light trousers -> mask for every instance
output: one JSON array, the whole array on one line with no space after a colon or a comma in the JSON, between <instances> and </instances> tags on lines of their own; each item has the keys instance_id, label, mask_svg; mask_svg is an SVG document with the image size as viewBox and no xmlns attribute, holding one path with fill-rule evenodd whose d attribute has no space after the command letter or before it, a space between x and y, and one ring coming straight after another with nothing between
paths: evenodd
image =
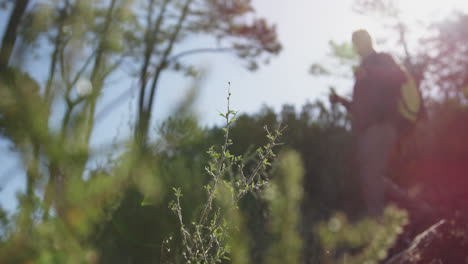
<instances>
[{"instance_id":1,"label":"light trousers","mask_svg":"<svg viewBox=\"0 0 468 264\"><path fill-rule=\"evenodd\" d=\"M389 168L389 161L390 153L395 144L397 137L397 133L395 128L389 121L372 125L363 132L357 139L357 158L359 166L359 171L360 179L368 214L371 216L381 216L385 205L385 185L384 178L388 172Z\"/></svg>"}]
</instances>

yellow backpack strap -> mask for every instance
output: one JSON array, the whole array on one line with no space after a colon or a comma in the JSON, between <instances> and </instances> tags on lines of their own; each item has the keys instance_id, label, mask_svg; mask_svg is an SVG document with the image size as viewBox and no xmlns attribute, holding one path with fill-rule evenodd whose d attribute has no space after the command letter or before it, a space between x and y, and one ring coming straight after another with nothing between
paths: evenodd
<instances>
[{"instance_id":1,"label":"yellow backpack strap","mask_svg":"<svg viewBox=\"0 0 468 264\"><path fill-rule=\"evenodd\" d=\"M398 101L398 112L407 120L413 122L417 120L419 113L421 109L421 100L417 85L415 81L409 73L406 70L405 72L407 76L407 82L403 83L400 89L400 95Z\"/></svg>"}]
</instances>

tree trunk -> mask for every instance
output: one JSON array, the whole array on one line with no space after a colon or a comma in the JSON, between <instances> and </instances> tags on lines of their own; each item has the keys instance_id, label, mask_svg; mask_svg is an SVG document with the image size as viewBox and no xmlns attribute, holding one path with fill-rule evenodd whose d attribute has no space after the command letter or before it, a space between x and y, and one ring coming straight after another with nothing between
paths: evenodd
<instances>
[{"instance_id":1,"label":"tree trunk","mask_svg":"<svg viewBox=\"0 0 468 264\"><path fill-rule=\"evenodd\" d=\"M0 70L2 71L7 68L17 37L17 31L21 22L27 6L30 0L16 0L14 8L12 12L3 38L1 47L0 52Z\"/></svg>"}]
</instances>

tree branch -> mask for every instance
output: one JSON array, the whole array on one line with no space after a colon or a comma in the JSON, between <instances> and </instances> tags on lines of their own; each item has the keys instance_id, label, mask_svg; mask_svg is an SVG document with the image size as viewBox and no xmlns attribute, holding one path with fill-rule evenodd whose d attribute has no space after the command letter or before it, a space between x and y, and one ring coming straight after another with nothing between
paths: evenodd
<instances>
[{"instance_id":1,"label":"tree branch","mask_svg":"<svg viewBox=\"0 0 468 264\"><path fill-rule=\"evenodd\" d=\"M126 90L119 95L106 105L98 112L96 114L95 121L99 120L104 117L108 112L109 114L111 110L122 102L123 100L128 99L131 94L132 90L132 88Z\"/></svg>"},{"instance_id":2,"label":"tree branch","mask_svg":"<svg viewBox=\"0 0 468 264\"><path fill-rule=\"evenodd\" d=\"M44 96L46 100L49 100L52 84L55 75L58 58L62 41L63 33L62 29L64 22L65 19L67 15L66 10L66 6L64 9L60 10L60 13L58 21L57 32L58 30L57 35L54 42L54 52L53 50L50 66L49 75L45 89L45 96Z\"/></svg>"},{"instance_id":3,"label":"tree branch","mask_svg":"<svg viewBox=\"0 0 468 264\"><path fill-rule=\"evenodd\" d=\"M149 63L151 59L154 48L155 43L159 35L161 27L169 0L165 0L162 5L161 9L159 13L153 30L152 25L151 19L152 9L153 11L154 0L150 0L150 5L148 10L147 19L147 29L145 33L145 44L146 44L144 56L144 62L141 69L140 78L140 90L138 108L138 120L144 115L144 101L146 90L147 78L147 74ZM141 123L138 121L139 126L135 129L135 133L141 133L142 127L140 127Z\"/></svg>"},{"instance_id":4,"label":"tree branch","mask_svg":"<svg viewBox=\"0 0 468 264\"><path fill-rule=\"evenodd\" d=\"M166 60L169 63L173 62L183 57L201 53L209 53L228 52L232 52L236 50L236 49L231 47L231 48L226 47L220 48L201 48L184 51L172 56Z\"/></svg>"},{"instance_id":5,"label":"tree branch","mask_svg":"<svg viewBox=\"0 0 468 264\"><path fill-rule=\"evenodd\" d=\"M6 29L3 37L0 52L0 72L4 72L4 71L8 66L9 61L17 38L17 31L22 19L29 1L30 0L16 0L15 3L14 8L12 12Z\"/></svg>"},{"instance_id":6,"label":"tree branch","mask_svg":"<svg viewBox=\"0 0 468 264\"><path fill-rule=\"evenodd\" d=\"M73 79L69 84L70 87L72 87L77 83L79 79L90 63L95 54L95 52L93 52L86 60L82 66L78 71Z\"/></svg>"},{"instance_id":7,"label":"tree branch","mask_svg":"<svg viewBox=\"0 0 468 264\"><path fill-rule=\"evenodd\" d=\"M69 81L69 76L67 76L65 60L64 55L64 51L66 43L63 43L60 48L58 53L59 57L60 65L60 71L62 80L67 84L71 81ZM67 86L68 88L68 85Z\"/></svg>"},{"instance_id":8,"label":"tree branch","mask_svg":"<svg viewBox=\"0 0 468 264\"><path fill-rule=\"evenodd\" d=\"M139 105L138 103L139 111L138 109L139 114L143 112L144 97L145 93L146 85L147 70L152 53L154 48L154 44L151 37L152 31L151 23L152 25L151 16L154 3L154 0L150 0L147 15L147 26L144 39L145 48L144 57L144 62L141 69L140 78L140 86ZM162 14L165 10L164 5L158 16L158 20L161 19L162 21Z\"/></svg>"},{"instance_id":9,"label":"tree branch","mask_svg":"<svg viewBox=\"0 0 468 264\"><path fill-rule=\"evenodd\" d=\"M101 79L98 85L98 74L101 69L101 62L103 58L104 48L104 42L110 27L113 12L117 1L113 0L111 2L105 18L103 30L100 35L100 38L96 53L94 64L91 76L91 82L93 85L93 92L91 95L88 124L87 125L87 130L85 139L85 143L87 146L91 135L94 120L94 116L95 108L97 97L101 88L102 80Z\"/></svg>"},{"instance_id":10,"label":"tree branch","mask_svg":"<svg viewBox=\"0 0 468 264\"><path fill-rule=\"evenodd\" d=\"M160 75L162 71L166 66L168 57L172 50L178 35L179 35L183 23L188 13L190 5L193 0L187 0L184 6L174 31L170 38L167 48L166 48L158 66L152 83L148 104L143 115L141 131L142 135L142 139L143 141L146 137L149 125L149 120L151 116L152 106L153 108L154 95Z\"/></svg>"}]
</instances>

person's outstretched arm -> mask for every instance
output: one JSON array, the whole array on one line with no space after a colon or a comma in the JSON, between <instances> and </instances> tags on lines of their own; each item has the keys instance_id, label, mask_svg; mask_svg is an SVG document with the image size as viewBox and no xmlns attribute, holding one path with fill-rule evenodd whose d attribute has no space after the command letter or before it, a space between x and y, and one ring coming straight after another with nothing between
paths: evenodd
<instances>
[{"instance_id":1,"label":"person's outstretched arm","mask_svg":"<svg viewBox=\"0 0 468 264\"><path fill-rule=\"evenodd\" d=\"M329 99L330 103L335 104L335 103L339 103L345 107L348 112L352 111L351 110L352 102L349 100L336 94L331 94L329 97Z\"/></svg>"}]
</instances>

